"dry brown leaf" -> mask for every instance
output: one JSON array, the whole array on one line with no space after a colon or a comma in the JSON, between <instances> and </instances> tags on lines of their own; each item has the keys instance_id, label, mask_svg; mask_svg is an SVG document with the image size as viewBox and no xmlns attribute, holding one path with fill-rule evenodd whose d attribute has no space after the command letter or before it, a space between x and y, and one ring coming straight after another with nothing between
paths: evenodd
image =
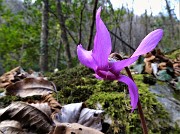
<instances>
[{"instance_id":1,"label":"dry brown leaf","mask_svg":"<svg viewBox=\"0 0 180 134\"><path fill-rule=\"evenodd\" d=\"M161 70L165 70L167 67L166 63L167 64L166 62L162 62L158 64L158 68Z\"/></svg>"},{"instance_id":2,"label":"dry brown leaf","mask_svg":"<svg viewBox=\"0 0 180 134\"><path fill-rule=\"evenodd\" d=\"M73 103L71 104L70 104L63 106L60 113L54 115L53 117L53 121L56 123L60 122L63 123L78 123L87 127L90 127L98 130L102 130L102 123L101 125L102 115L103 111L101 110L97 110L86 108L84 103Z\"/></svg>"},{"instance_id":3,"label":"dry brown leaf","mask_svg":"<svg viewBox=\"0 0 180 134\"><path fill-rule=\"evenodd\" d=\"M0 122L0 134L1 134L1 132L4 134L27 134L22 128L19 122L12 120L7 120Z\"/></svg>"},{"instance_id":4,"label":"dry brown leaf","mask_svg":"<svg viewBox=\"0 0 180 134\"><path fill-rule=\"evenodd\" d=\"M80 116L77 123L78 123L87 127L90 127L98 130L102 130L102 126L101 122L102 118L103 114L102 116L103 111L101 110L96 110L87 108L83 108L81 111Z\"/></svg>"},{"instance_id":5,"label":"dry brown leaf","mask_svg":"<svg viewBox=\"0 0 180 134\"><path fill-rule=\"evenodd\" d=\"M29 134L25 132L21 129L15 128L16 127L12 127L8 126L10 127L0 127L0 134Z\"/></svg>"},{"instance_id":6,"label":"dry brown leaf","mask_svg":"<svg viewBox=\"0 0 180 134\"><path fill-rule=\"evenodd\" d=\"M97 130L92 128L86 127L77 123L71 123L73 124L67 123L59 123L54 130L55 131L53 131L49 134L103 134L103 133Z\"/></svg>"},{"instance_id":7,"label":"dry brown leaf","mask_svg":"<svg viewBox=\"0 0 180 134\"><path fill-rule=\"evenodd\" d=\"M6 88L6 95L13 95L23 97L31 96L36 95L47 95L51 93L55 92L55 89L52 83L40 77L36 78L26 78L11 85Z\"/></svg>"},{"instance_id":8,"label":"dry brown leaf","mask_svg":"<svg viewBox=\"0 0 180 134\"><path fill-rule=\"evenodd\" d=\"M32 132L37 132L39 134L45 134L49 132L53 129L52 125L52 121L45 113L38 109L30 105L23 102L14 102L6 108L6 110L0 117L0 119L1 121L6 120L15 120L20 122L22 127L27 129Z\"/></svg>"},{"instance_id":9,"label":"dry brown leaf","mask_svg":"<svg viewBox=\"0 0 180 134\"><path fill-rule=\"evenodd\" d=\"M61 112L57 114L54 116L54 120L57 120L59 122L64 122L73 123L77 123L82 109L86 106L85 105L84 103L74 103L66 105L65 105L61 108Z\"/></svg>"},{"instance_id":10,"label":"dry brown leaf","mask_svg":"<svg viewBox=\"0 0 180 134\"><path fill-rule=\"evenodd\" d=\"M62 107L58 102L52 95L53 94L48 94L50 95L43 96L43 102L47 102L51 108L52 112L52 114L54 114L59 113Z\"/></svg>"},{"instance_id":11,"label":"dry brown leaf","mask_svg":"<svg viewBox=\"0 0 180 134\"><path fill-rule=\"evenodd\" d=\"M30 103L32 104L28 104L30 105L34 107L35 107L41 111L44 111L42 112L47 113L45 114L49 117L51 117L52 112L51 111L51 107L47 104L49 103Z\"/></svg>"},{"instance_id":12,"label":"dry brown leaf","mask_svg":"<svg viewBox=\"0 0 180 134\"><path fill-rule=\"evenodd\" d=\"M1 129L3 127L12 127L20 129L22 129L22 128L19 122L14 120L6 120L1 122L0 121L0 125Z\"/></svg>"},{"instance_id":13,"label":"dry brown leaf","mask_svg":"<svg viewBox=\"0 0 180 134\"><path fill-rule=\"evenodd\" d=\"M153 70L151 66L151 62L144 61L145 63L145 72L149 74L151 74Z\"/></svg>"},{"instance_id":14,"label":"dry brown leaf","mask_svg":"<svg viewBox=\"0 0 180 134\"><path fill-rule=\"evenodd\" d=\"M145 54L144 57L145 57L144 62L150 62L154 60L155 58L154 54L153 56L152 53L148 52L150 53Z\"/></svg>"},{"instance_id":15,"label":"dry brown leaf","mask_svg":"<svg viewBox=\"0 0 180 134\"><path fill-rule=\"evenodd\" d=\"M4 88L13 83L22 79L26 78L27 74L21 67L17 67L8 72L4 74L0 77L0 88Z\"/></svg>"}]
</instances>

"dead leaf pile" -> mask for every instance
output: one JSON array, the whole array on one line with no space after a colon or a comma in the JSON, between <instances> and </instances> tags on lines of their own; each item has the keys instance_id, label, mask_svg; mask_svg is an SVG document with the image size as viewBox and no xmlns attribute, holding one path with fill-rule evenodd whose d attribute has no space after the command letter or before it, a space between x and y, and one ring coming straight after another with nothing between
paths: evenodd
<instances>
[{"instance_id":1,"label":"dead leaf pile","mask_svg":"<svg viewBox=\"0 0 180 134\"><path fill-rule=\"evenodd\" d=\"M173 68L173 60L169 59L166 57L165 56L160 50L161 49L156 49L158 50L153 50L153 51L148 53L144 55L145 59L144 57L145 67L145 72L151 74L155 75L156 76L158 72L158 71L162 70L166 70L169 66L169 68Z\"/></svg>"},{"instance_id":2,"label":"dead leaf pile","mask_svg":"<svg viewBox=\"0 0 180 134\"><path fill-rule=\"evenodd\" d=\"M5 88L10 85L16 82L28 77L28 78L31 77L43 77L41 73L33 72L35 71L30 70L29 73L24 71L21 67L17 67L8 72L4 74L0 77L0 88Z\"/></svg>"},{"instance_id":3,"label":"dead leaf pile","mask_svg":"<svg viewBox=\"0 0 180 134\"><path fill-rule=\"evenodd\" d=\"M9 133L16 134L102 134L101 129L102 131L102 123L101 125L103 110L96 110L87 108L83 102L70 104L62 106L59 103L53 96L53 94L57 93L55 84L47 80L40 74L32 71L29 73L25 72L21 67L18 67L6 73L0 77L0 88L4 88L4 96L17 96L24 99L21 101L17 101L13 102L8 106L4 108L0 109L0 134L11 134ZM33 96L38 96L38 99L37 99Z\"/></svg>"},{"instance_id":4,"label":"dead leaf pile","mask_svg":"<svg viewBox=\"0 0 180 134\"><path fill-rule=\"evenodd\" d=\"M175 59L171 59L166 57L160 50L161 49L156 49L151 52L150 52L145 55L144 56L144 64L145 62L144 72L149 73L147 74L152 74L158 79L162 81L166 81L170 82L171 86L175 88L176 89L180 90L180 80L179 82L180 76L180 54L177 54Z\"/></svg>"}]
</instances>

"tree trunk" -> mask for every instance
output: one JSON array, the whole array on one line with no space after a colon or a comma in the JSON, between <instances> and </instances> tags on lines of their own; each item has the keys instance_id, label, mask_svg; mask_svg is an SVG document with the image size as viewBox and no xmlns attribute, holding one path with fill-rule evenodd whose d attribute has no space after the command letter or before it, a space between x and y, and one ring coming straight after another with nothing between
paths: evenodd
<instances>
[{"instance_id":1,"label":"tree trunk","mask_svg":"<svg viewBox=\"0 0 180 134\"><path fill-rule=\"evenodd\" d=\"M60 43L58 46L57 50L56 51L56 57L55 64L55 68L58 68L60 57L60 49L62 44Z\"/></svg>"},{"instance_id":2,"label":"tree trunk","mask_svg":"<svg viewBox=\"0 0 180 134\"><path fill-rule=\"evenodd\" d=\"M91 45L92 41L94 28L96 16L96 12L97 8L98 0L95 0L93 12L93 15L91 27L90 31L89 42L87 49L88 50L92 49L91 48Z\"/></svg>"},{"instance_id":3,"label":"tree trunk","mask_svg":"<svg viewBox=\"0 0 180 134\"><path fill-rule=\"evenodd\" d=\"M49 4L48 6L49 1L47 0L43 0L42 3L42 22L41 35L40 50L40 63L39 61L40 66L40 70L43 72L49 71L48 70L48 21L49 17L48 12L48 8Z\"/></svg>"},{"instance_id":4,"label":"tree trunk","mask_svg":"<svg viewBox=\"0 0 180 134\"><path fill-rule=\"evenodd\" d=\"M171 33L171 39L173 39L174 35L174 23L172 14L170 6L170 2L169 4L168 0L164 0L166 1L166 8L168 12L170 21L171 25L170 23L171 27L171 31L170 29Z\"/></svg>"},{"instance_id":5,"label":"tree trunk","mask_svg":"<svg viewBox=\"0 0 180 134\"><path fill-rule=\"evenodd\" d=\"M148 35L148 19L147 10L145 10L145 34Z\"/></svg>"},{"instance_id":6,"label":"tree trunk","mask_svg":"<svg viewBox=\"0 0 180 134\"><path fill-rule=\"evenodd\" d=\"M132 33L133 25L132 27L133 19L133 11L129 13L128 12L129 18L129 44L133 47L132 37ZM130 53L132 52L131 50Z\"/></svg>"},{"instance_id":7,"label":"tree trunk","mask_svg":"<svg viewBox=\"0 0 180 134\"><path fill-rule=\"evenodd\" d=\"M60 26L62 31L61 32L61 36L64 46L65 44L65 49L67 57L67 66L68 68L72 67L71 56L70 48L69 43L67 36L67 33L65 25L65 19L62 13L61 3L60 0L56 0L57 11L59 23Z\"/></svg>"}]
</instances>

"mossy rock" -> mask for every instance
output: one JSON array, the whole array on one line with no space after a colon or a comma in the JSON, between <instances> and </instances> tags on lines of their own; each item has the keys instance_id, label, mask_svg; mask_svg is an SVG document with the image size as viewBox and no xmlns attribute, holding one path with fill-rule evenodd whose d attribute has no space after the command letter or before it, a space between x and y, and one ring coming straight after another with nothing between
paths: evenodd
<instances>
[{"instance_id":1,"label":"mossy rock","mask_svg":"<svg viewBox=\"0 0 180 134\"><path fill-rule=\"evenodd\" d=\"M78 66L71 69L67 69L59 72L55 74L53 73L48 76L49 80L53 81L57 85L58 93L58 98L60 103L63 104L85 101L88 107L97 109L97 103L101 104L102 108L105 112L105 113L109 115L112 121L110 128L106 134L126 134L124 133L131 134L141 134L142 132L141 125L137 109L133 112L131 112L130 101L128 92L127 87L125 84L114 81L108 81L98 80L94 78L93 73L95 73L91 70L82 66ZM168 114L160 103L157 101L156 96L149 91L149 85L143 83L143 74L133 76L138 87L139 91L140 98L147 123L149 134L159 133L168 134L173 133L171 134L180 133L179 128L174 128L169 125L170 123L169 115Z\"/></svg>"},{"instance_id":2,"label":"mossy rock","mask_svg":"<svg viewBox=\"0 0 180 134\"><path fill-rule=\"evenodd\" d=\"M165 55L169 58L172 59L176 59L177 57L180 53L180 47L179 49L175 49L175 50Z\"/></svg>"}]
</instances>

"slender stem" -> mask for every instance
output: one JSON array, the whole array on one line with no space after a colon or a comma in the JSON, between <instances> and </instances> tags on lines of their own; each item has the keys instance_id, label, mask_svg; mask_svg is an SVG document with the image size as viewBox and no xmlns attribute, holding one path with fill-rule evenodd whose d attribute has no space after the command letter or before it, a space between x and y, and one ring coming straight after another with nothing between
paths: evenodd
<instances>
[{"instance_id":1,"label":"slender stem","mask_svg":"<svg viewBox=\"0 0 180 134\"><path fill-rule=\"evenodd\" d=\"M137 103L138 109L138 110L140 117L141 123L143 130L143 134L148 134L148 131L146 123L144 116L144 115L141 104L140 100L138 100L138 105ZM130 71L128 67L125 67L127 73L130 78L134 81L134 80Z\"/></svg>"},{"instance_id":2,"label":"slender stem","mask_svg":"<svg viewBox=\"0 0 180 134\"><path fill-rule=\"evenodd\" d=\"M140 117L142 127L143 131L143 134L148 134L148 131L146 123L144 116L144 115L141 104L140 100L138 100L138 105L137 103L138 109L138 110ZM123 60L123 59L120 55L116 53L113 53L109 56L117 60ZM128 67L125 67L125 69L129 77L134 81L134 80L130 71Z\"/></svg>"}]
</instances>

